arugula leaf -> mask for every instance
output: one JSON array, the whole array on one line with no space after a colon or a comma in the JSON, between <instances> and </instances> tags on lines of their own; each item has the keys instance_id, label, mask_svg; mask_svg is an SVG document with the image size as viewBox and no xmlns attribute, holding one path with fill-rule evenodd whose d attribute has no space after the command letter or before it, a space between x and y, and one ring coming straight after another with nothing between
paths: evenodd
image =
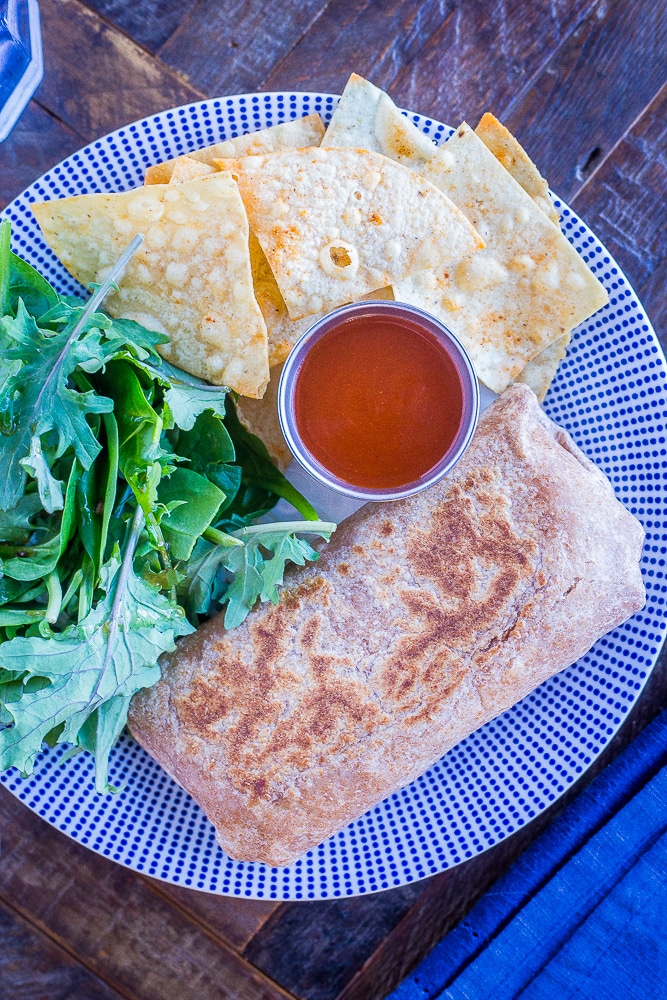
<instances>
[{"instance_id":1,"label":"arugula leaf","mask_svg":"<svg viewBox=\"0 0 667 1000\"><path fill-rule=\"evenodd\" d=\"M317 560L320 554L304 539L296 537L297 533L315 534L328 540L337 526L331 522L318 522L295 521L264 524L241 528L232 532L232 538L244 544L232 547L213 543L214 532L209 532L197 542L189 562L183 568L183 576L178 588L178 595L190 617L210 614L216 603L226 604L225 627L230 629L242 624L257 600L278 602L278 586L282 584L287 561L303 566L307 560ZM265 557L265 552L271 553L271 559Z\"/></svg>"},{"instance_id":2,"label":"arugula leaf","mask_svg":"<svg viewBox=\"0 0 667 1000\"><path fill-rule=\"evenodd\" d=\"M318 521L318 515L314 508L275 466L263 441L248 431L239 420L234 405L229 403L225 423L233 442L236 454L236 462L242 467L244 479L248 485L261 487L287 500L307 520Z\"/></svg>"},{"instance_id":3,"label":"arugula leaf","mask_svg":"<svg viewBox=\"0 0 667 1000\"><path fill-rule=\"evenodd\" d=\"M203 475L207 475L219 465L235 461L234 445L222 420L210 409L198 415L191 429L183 430L179 433L177 445L178 454L190 461L189 467Z\"/></svg>"},{"instance_id":4,"label":"arugula leaf","mask_svg":"<svg viewBox=\"0 0 667 1000\"><path fill-rule=\"evenodd\" d=\"M54 457L60 456L71 445L83 468L88 468L101 449L86 419L88 414L107 412L113 408L113 402L92 392L80 393L68 387L68 378L83 360L92 358L101 365L105 361L106 351L100 340L101 332L97 330L83 340L70 339L79 317L67 324L60 334L52 334L41 330L20 300L15 318L1 320L13 345L7 352L8 359L24 361L21 369L7 379L0 398L0 408L11 431L0 436L0 509L8 510L16 504L25 491L26 469L19 463L26 458L43 470L34 438L40 438L53 429L59 441ZM44 508L54 507L53 481L41 475Z\"/></svg>"},{"instance_id":5,"label":"arugula leaf","mask_svg":"<svg viewBox=\"0 0 667 1000\"><path fill-rule=\"evenodd\" d=\"M118 466L146 515L150 515L155 508L157 501L157 487L163 473L169 468L168 462L174 457L162 447L163 421L148 401L137 375L126 361L114 361L107 365L105 372L97 375L96 380L113 401L115 418L118 426L119 447Z\"/></svg>"},{"instance_id":6,"label":"arugula leaf","mask_svg":"<svg viewBox=\"0 0 667 1000\"><path fill-rule=\"evenodd\" d=\"M19 464L30 476L36 480L40 504L48 513L52 513L63 508L64 501L61 481L55 478L52 473L46 458L43 452L41 438L37 435L33 435L30 441L30 448L27 457L19 460Z\"/></svg>"},{"instance_id":7,"label":"arugula leaf","mask_svg":"<svg viewBox=\"0 0 667 1000\"><path fill-rule=\"evenodd\" d=\"M74 511L76 488L80 473L78 463L74 462L69 477L63 513L58 532L48 540L9 547L9 557L3 558L2 570L5 575L19 581L34 581L46 577L53 572L60 558L64 553L73 533L75 516Z\"/></svg>"},{"instance_id":8,"label":"arugula leaf","mask_svg":"<svg viewBox=\"0 0 667 1000\"><path fill-rule=\"evenodd\" d=\"M19 298L23 301L31 315L39 317L58 301L58 295L47 280L29 264L10 251L11 224L4 219L0 224L0 315L4 316L16 312Z\"/></svg>"},{"instance_id":9,"label":"arugula leaf","mask_svg":"<svg viewBox=\"0 0 667 1000\"><path fill-rule=\"evenodd\" d=\"M234 445L224 424L215 411L207 410L199 415L191 430L179 432L176 448L180 457L188 460L190 468L204 476L224 493L224 499L219 508L220 513L228 509L234 502L241 485L242 475L241 467L233 463L235 458ZM262 490L260 502L253 507L253 511L269 497L266 509L270 509L275 503L274 495Z\"/></svg>"},{"instance_id":10,"label":"arugula leaf","mask_svg":"<svg viewBox=\"0 0 667 1000\"><path fill-rule=\"evenodd\" d=\"M103 568L101 585L106 594L78 625L69 625L62 633L51 632L48 637L17 637L0 645L0 684L4 674L21 677L23 690L19 701L7 699L0 688L0 697L14 724L0 732L0 770L16 766L24 773L30 773L45 736L60 726L59 742L72 742L96 753L96 789L102 793L108 788L107 767L109 752L126 721L129 702L136 691L156 683L160 675L158 656L175 648L175 637L194 631L179 607L134 573L132 562L143 519L138 507L122 561L117 548ZM31 687L30 680L45 682Z\"/></svg>"},{"instance_id":11,"label":"arugula leaf","mask_svg":"<svg viewBox=\"0 0 667 1000\"><path fill-rule=\"evenodd\" d=\"M157 355L149 361L131 358L135 365L160 384L164 389L165 412L164 417L165 425L168 429L176 426L186 431L192 430L197 416L208 410L220 417L224 416L228 390L224 387L214 386L177 368Z\"/></svg>"},{"instance_id":12,"label":"arugula leaf","mask_svg":"<svg viewBox=\"0 0 667 1000\"><path fill-rule=\"evenodd\" d=\"M106 447L88 470L83 470L77 487L77 509L78 531L85 550L94 566L96 576L104 560L110 520L114 509L118 476L118 432L117 423L112 414L103 414L103 422L105 430Z\"/></svg>"},{"instance_id":13,"label":"arugula leaf","mask_svg":"<svg viewBox=\"0 0 667 1000\"><path fill-rule=\"evenodd\" d=\"M179 600L183 605L190 620L197 621L199 616L208 615L214 602L219 600L227 584L219 574L226 556L224 547L200 538L195 545L189 561L183 569L183 575L177 589Z\"/></svg>"},{"instance_id":14,"label":"arugula leaf","mask_svg":"<svg viewBox=\"0 0 667 1000\"><path fill-rule=\"evenodd\" d=\"M307 560L318 560L319 554L306 540L295 537L295 532L307 532L324 538L328 541L336 526L333 522L288 522L251 526L234 532L234 536L244 541L244 549L226 549L226 558L220 563L234 574L232 582L223 595L222 601L227 604L224 623L227 629L235 628L245 619L257 600L278 602L277 585L282 584L287 560L303 566ZM263 557L262 549L272 552L272 557L269 561Z\"/></svg>"},{"instance_id":15,"label":"arugula leaf","mask_svg":"<svg viewBox=\"0 0 667 1000\"><path fill-rule=\"evenodd\" d=\"M34 493L25 495L11 512L0 511L0 539L7 542L25 543L35 529L32 520L42 508L42 504L38 495Z\"/></svg>"},{"instance_id":16,"label":"arugula leaf","mask_svg":"<svg viewBox=\"0 0 667 1000\"><path fill-rule=\"evenodd\" d=\"M182 505L177 506L162 518L160 525L172 557L178 560L189 560L196 541L210 525L225 497L220 489L203 476L189 469L179 467L167 478L161 482L158 491L158 502L167 505L180 500Z\"/></svg>"}]
</instances>

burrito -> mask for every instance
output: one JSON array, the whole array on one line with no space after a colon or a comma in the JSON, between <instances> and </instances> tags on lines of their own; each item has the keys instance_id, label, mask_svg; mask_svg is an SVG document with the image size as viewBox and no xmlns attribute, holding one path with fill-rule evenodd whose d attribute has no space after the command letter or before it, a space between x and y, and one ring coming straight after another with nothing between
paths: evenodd
<instances>
[{"instance_id":1,"label":"burrito","mask_svg":"<svg viewBox=\"0 0 667 1000\"><path fill-rule=\"evenodd\" d=\"M599 637L643 607L645 595L639 568L644 529L617 500L607 478L545 414L527 385L512 385L482 416L472 444L453 472L437 486L398 503L368 505L341 525L318 562L295 570L284 586L277 606L263 605L253 611L242 626L226 633L220 615L180 642L175 652L163 658L161 682L133 698L129 722L134 737L202 807L215 827L220 845L235 859L285 866L390 794L413 780L455 744L583 655Z\"/></svg>"}]
</instances>

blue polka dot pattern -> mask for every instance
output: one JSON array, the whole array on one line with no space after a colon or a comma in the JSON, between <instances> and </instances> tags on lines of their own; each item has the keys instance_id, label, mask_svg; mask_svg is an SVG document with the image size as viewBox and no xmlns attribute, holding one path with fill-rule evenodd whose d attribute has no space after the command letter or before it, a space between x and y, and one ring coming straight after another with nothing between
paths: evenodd
<instances>
[{"instance_id":1,"label":"blue polka dot pattern","mask_svg":"<svg viewBox=\"0 0 667 1000\"><path fill-rule=\"evenodd\" d=\"M556 200L565 235L608 288L611 302L577 331L544 406L610 478L621 501L645 524L647 536L642 564L649 597L645 610L599 641L585 657L453 749L413 784L393 795L285 870L233 861L217 846L213 830L196 803L126 735L111 756L111 780L122 792L105 798L95 793L91 760L84 753L62 763L64 748L40 754L33 777L22 780L14 770L0 776L2 783L40 816L77 841L133 869L170 882L216 893L257 898L294 900L350 896L398 886L441 871L481 853L534 818L570 786L607 745L637 699L656 660L665 632L666 577L665 470L667 463L665 360L649 321L626 278L598 240L567 206ZM92 191L121 191L142 183L145 167L176 154L315 111L328 121L338 98L326 95L287 93L222 98L168 111L125 127L74 154L36 181L1 214L12 221L14 248L67 293L79 289L45 245L30 211L30 202ZM452 132L445 126L413 114L412 119L439 144Z\"/></svg>"}]
</instances>

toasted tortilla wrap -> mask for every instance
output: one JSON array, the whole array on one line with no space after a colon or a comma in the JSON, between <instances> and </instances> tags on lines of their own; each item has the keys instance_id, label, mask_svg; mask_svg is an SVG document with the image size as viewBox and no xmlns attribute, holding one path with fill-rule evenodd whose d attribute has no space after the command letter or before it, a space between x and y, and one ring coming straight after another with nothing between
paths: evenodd
<instances>
[{"instance_id":1,"label":"toasted tortilla wrap","mask_svg":"<svg viewBox=\"0 0 667 1000\"><path fill-rule=\"evenodd\" d=\"M532 391L515 385L483 413L473 442L450 476L421 494L392 504L370 504L341 524L318 562L295 570L283 586L278 606L262 605L239 627L226 633L220 615L180 642L175 652L163 657L161 682L133 698L128 722L134 737L204 808L224 849L237 859L284 866L419 775L452 746L584 654L599 637L643 607L644 591L638 564L644 535L640 523L617 501L609 481L542 412Z\"/></svg>"},{"instance_id":2,"label":"toasted tortilla wrap","mask_svg":"<svg viewBox=\"0 0 667 1000\"><path fill-rule=\"evenodd\" d=\"M213 167L215 158L229 158L268 153L283 149L319 146L324 132L324 126L319 114L312 114L302 118L280 123L274 126L228 140L188 153L189 157ZM175 163L181 158L178 157L147 168L144 184L163 184L169 182Z\"/></svg>"},{"instance_id":3,"label":"toasted tortilla wrap","mask_svg":"<svg viewBox=\"0 0 667 1000\"><path fill-rule=\"evenodd\" d=\"M322 140L321 147L348 147L376 151L418 172L435 152L437 147L414 123L404 116L387 94L354 72L350 77Z\"/></svg>"},{"instance_id":4,"label":"toasted tortilla wrap","mask_svg":"<svg viewBox=\"0 0 667 1000\"><path fill-rule=\"evenodd\" d=\"M85 286L102 280L136 234L142 233L145 240L130 262L118 288L105 299L105 308L114 316L131 318L147 327L169 335L171 342L158 348L164 357L183 369L219 385L226 385L244 395L261 397L269 378L266 326L253 292L248 242L248 223L238 189L231 175L220 173L174 185L153 185L118 194L90 194L32 205L45 239L71 274Z\"/></svg>"},{"instance_id":5,"label":"toasted tortilla wrap","mask_svg":"<svg viewBox=\"0 0 667 1000\"><path fill-rule=\"evenodd\" d=\"M335 308L429 266L441 271L454 266L483 243L469 222L442 192L415 173L377 153L361 150L315 148L280 152L263 156L250 156L234 161L217 160L217 164L237 177L250 224L266 256L291 318L295 320Z\"/></svg>"},{"instance_id":6,"label":"toasted tortilla wrap","mask_svg":"<svg viewBox=\"0 0 667 1000\"><path fill-rule=\"evenodd\" d=\"M454 268L432 269L394 284L395 298L421 307L437 316L460 338L473 360L478 376L490 388L499 393L538 355L609 301L605 289L573 247L465 122L424 167L424 175L448 195L479 231L487 246Z\"/></svg>"}]
</instances>

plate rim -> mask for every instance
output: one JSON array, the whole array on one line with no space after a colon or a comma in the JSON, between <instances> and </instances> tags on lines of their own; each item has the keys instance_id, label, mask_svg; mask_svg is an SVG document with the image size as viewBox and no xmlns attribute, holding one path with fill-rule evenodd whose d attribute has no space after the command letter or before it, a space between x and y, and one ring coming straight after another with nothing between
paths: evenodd
<instances>
[{"instance_id":1,"label":"plate rim","mask_svg":"<svg viewBox=\"0 0 667 1000\"><path fill-rule=\"evenodd\" d=\"M329 893L325 896L318 895L311 899L302 897L298 898L293 894L271 896L270 900L277 903L283 901L315 902L324 900L351 898L361 895L371 895L428 879L474 859L504 841L517 834L522 827L531 823L575 787L605 751L629 717L643 693L657 663L667 640L667 625L665 627L650 668L645 670L645 677L641 678L636 696L618 724L614 726L606 741L596 752L591 754L589 761L572 783L564 785L563 790L555 794L553 800L547 800L541 808L536 808L533 815L523 824L509 832L499 832L493 845L484 845L482 849L470 857L463 857L457 861L447 863L435 872L430 871L419 877L406 877L403 872L399 883L373 889L367 888L351 892ZM257 98L288 99L292 96L311 99L315 102L334 101L334 107L341 95L309 90L275 90L273 91L259 91L208 97L198 101L193 101L161 110L134 120L88 142L54 164L37 177L12 199L0 212L0 218L7 218L14 205L27 196L29 205L37 199L27 194L35 185L66 164L74 157L95 148L96 144L120 137L127 131L146 122L152 122L160 116L202 108L208 105L215 106L216 102L237 102L245 100L250 103ZM193 885L187 885L183 880L177 881L170 877L157 872L146 873L127 861L109 857L103 850L88 843L84 843L71 832L60 827L56 820L42 815L38 809L31 806L21 797L18 791L10 788L5 775L15 773L15 769L0 773L0 784L12 794L28 808L55 829L83 847L139 875L144 875L170 885L187 888L213 895L269 901L268 895L249 894L245 892L230 891L224 892L219 889L205 888ZM550 189L551 193L559 204L563 206L579 224L599 242L609 259L610 267L615 267L636 299L637 305L648 326L648 330L658 348L662 364L667 370L667 356L643 304L634 287L623 270L604 244L582 218L562 199ZM400 109L411 121L416 118L437 130L442 130L443 138L438 145L445 141L454 130L451 126L433 117L421 115L411 110ZM305 116L299 113L291 114L291 109L286 106L286 117L273 125L280 124L284 121L294 121ZM236 131L236 135L229 134L228 139L258 131L268 126L261 126L246 132L232 128L231 132ZM273 868L260 862L254 862L255 867L264 867L270 872ZM280 872L293 870L295 862L285 868L274 869ZM202 148L200 144L193 144L189 151ZM94 185L87 188L86 194L98 188ZM131 190L133 187L121 186L117 190ZM187 149L174 155L187 155ZM507 711L521 704L523 698ZM163 162L163 159L156 158L155 163ZM20 250L14 251L22 257ZM49 195L46 200L52 200ZM663 570L663 577L667 575Z\"/></svg>"}]
</instances>

